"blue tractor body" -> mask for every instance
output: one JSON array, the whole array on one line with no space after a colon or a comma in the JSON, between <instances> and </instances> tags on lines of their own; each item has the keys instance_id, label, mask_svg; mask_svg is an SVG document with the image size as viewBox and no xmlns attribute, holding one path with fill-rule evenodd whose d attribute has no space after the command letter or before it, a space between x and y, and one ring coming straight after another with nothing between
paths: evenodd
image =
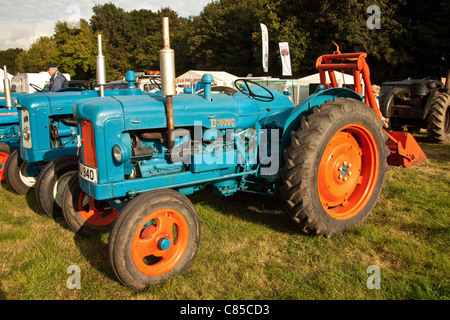
<instances>
[{"instance_id":1,"label":"blue tractor body","mask_svg":"<svg viewBox=\"0 0 450 320\"><path fill-rule=\"evenodd\" d=\"M5 178L11 189L17 193L22 194L35 185L42 169L50 162L61 157L71 157L70 161L77 157L78 139L77 123L73 116L73 106L76 101L91 98L99 97L101 93L97 90L85 90L77 88L68 88L55 93L49 93L45 92L20 95L14 99L19 121L20 146L17 150L12 152L5 165ZM144 93L139 89L133 88L133 82L130 82L130 89L105 90L103 95L109 97L125 95L146 95L151 93Z\"/></svg>"},{"instance_id":2,"label":"blue tractor body","mask_svg":"<svg viewBox=\"0 0 450 320\"><path fill-rule=\"evenodd\" d=\"M302 115L310 112L312 108L338 96L350 97L362 100L361 96L351 90L343 88L333 88L316 93L295 107L285 95L267 87L274 97L271 101L254 100L242 92L231 94L212 93L210 97L206 94L182 94L173 97L174 126L180 130L173 148L169 150L156 133L164 130L167 126L165 110L166 98L162 96L126 96L98 98L78 101L74 107L74 114L78 121L78 130L83 140L80 187L90 196L98 200L106 200L110 205L120 209L131 199L140 193L159 188L175 189L184 194L189 194L211 184L219 194L229 195L239 191L243 191L273 194L279 181L278 165L284 163L280 145L288 145L290 140L289 131L298 126ZM114 155L114 148L122 155L118 162ZM257 87L254 91L268 94L263 90ZM277 169L270 170L271 165Z\"/></svg>"},{"instance_id":3,"label":"blue tractor body","mask_svg":"<svg viewBox=\"0 0 450 320\"><path fill-rule=\"evenodd\" d=\"M57 92L55 93L43 93L21 96L16 100L20 122L21 137L20 152L22 159L30 163L41 162L47 162L59 157L67 155L76 155L77 149L77 140L78 132L76 127L76 123L73 119L73 105L76 101L88 98L99 97L99 91L91 90ZM106 90L105 95L110 96L136 94L142 94L141 90L137 89L121 89L117 90ZM29 133L24 135L25 132Z\"/></svg>"}]
</instances>

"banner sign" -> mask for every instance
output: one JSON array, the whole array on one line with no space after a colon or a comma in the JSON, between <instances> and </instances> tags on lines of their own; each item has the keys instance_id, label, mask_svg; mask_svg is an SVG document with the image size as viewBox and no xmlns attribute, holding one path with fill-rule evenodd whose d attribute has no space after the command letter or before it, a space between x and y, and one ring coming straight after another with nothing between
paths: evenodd
<instances>
[{"instance_id":1,"label":"banner sign","mask_svg":"<svg viewBox=\"0 0 450 320\"><path fill-rule=\"evenodd\" d=\"M269 52L268 33L267 25L260 23L262 35L262 63L264 72L268 73L268 60Z\"/></svg>"},{"instance_id":2,"label":"banner sign","mask_svg":"<svg viewBox=\"0 0 450 320\"><path fill-rule=\"evenodd\" d=\"M282 75L285 76L292 76L291 64L289 46L288 42L280 42L279 44L280 52L282 63Z\"/></svg>"}]
</instances>

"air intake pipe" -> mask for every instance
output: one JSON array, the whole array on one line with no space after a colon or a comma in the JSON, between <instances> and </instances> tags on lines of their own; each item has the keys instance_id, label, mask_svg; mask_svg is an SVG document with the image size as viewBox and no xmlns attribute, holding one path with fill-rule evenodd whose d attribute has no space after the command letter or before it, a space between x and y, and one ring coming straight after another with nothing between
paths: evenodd
<instances>
[{"instance_id":1,"label":"air intake pipe","mask_svg":"<svg viewBox=\"0 0 450 320\"><path fill-rule=\"evenodd\" d=\"M101 34L98 34L98 55L96 58L96 74L97 78L96 79L97 83L100 87L100 96L104 98L104 86L106 83L105 61L105 57L102 54L102 43Z\"/></svg>"},{"instance_id":2,"label":"air intake pipe","mask_svg":"<svg viewBox=\"0 0 450 320\"><path fill-rule=\"evenodd\" d=\"M172 133L174 130L173 99L173 95L176 95L175 78L175 62L174 51L170 47L169 21L168 17L163 17L162 23L163 45L163 49L160 50L160 67L162 87L161 94L166 97L166 109L167 131L166 148L170 150L174 145L174 141L172 138Z\"/></svg>"},{"instance_id":3,"label":"air intake pipe","mask_svg":"<svg viewBox=\"0 0 450 320\"><path fill-rule=\"evenodd\" d=\"M12 107L12 98L11 93L10 82L8 76L6 65L4 67L4 84L5 102L5 107L9 109L13 108Z\"/></svg>"}]
</instances>

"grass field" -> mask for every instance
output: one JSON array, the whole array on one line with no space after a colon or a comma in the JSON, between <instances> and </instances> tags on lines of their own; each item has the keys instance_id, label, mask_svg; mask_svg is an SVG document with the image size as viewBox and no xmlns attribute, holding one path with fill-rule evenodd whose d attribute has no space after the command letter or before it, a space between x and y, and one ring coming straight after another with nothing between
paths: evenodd
<instances>
[{"instance_id":1,"label":"grass field","mask_svg":"<svg viewBox=\"0 0 450 320\"><path fill-rule=\"evenodd\" d=\"M391 167L387 175L386 187L382 192L381 201L365 224L329 239L301 234L285 217L280 199L246 194L242 194L228 198L220 198L205 190L190 196L200 215L202 231L201 244L196 259L187 274L173 278L163 285L159 285L141 293L132 292L117 281L109 264L107 250L109 233L96 234L88 238L75 235L67 228L63 219L53 221L39 213L33 192L20 196L12 193L4 183L0 187L0 299L167 299L218 300L251 299L292 300L303 299L402 299L449 300L449 296L450 156L450 145L435 145L422 142L419 135L418 140L429 159L425 163L408 169ZM79 266L81 273L81 289L68 289L66 282L70 275L66 270L73 265ZM369 289L366 283L372 274L367 272L368 266L377 266L379 270L380 288Z\"/></svg>"}]
</instances>

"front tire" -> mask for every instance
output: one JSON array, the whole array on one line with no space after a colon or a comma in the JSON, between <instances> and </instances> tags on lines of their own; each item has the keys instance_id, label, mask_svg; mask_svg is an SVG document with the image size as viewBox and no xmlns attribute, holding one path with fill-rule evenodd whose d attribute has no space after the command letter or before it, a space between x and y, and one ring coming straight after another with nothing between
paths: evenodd
<instances>
[{"instance_id":1,"label":"front tire","mask_svg":"<svg viewBox=\"0 0 450 320\"><path fill-rule=\"evenodd\" d=\"M15 193L19 194L23 194L27 193L30 188L34 187L36 180L36 178L40 172L40 168L39 164L33 163L29 163L23 160L20 156L20 150L17 148L11 153L6 162L5 169L5 179L8 185Z\"/></svg>"},{"instance_id":2,"label":"front tire","mask_svg":"<svg viewBox=\"0 0 450 320\"><path fill-rule=\"evenodd\" d=\"M112 267L119 280L126 286L139 292L152 285L164 282L168 277L184 273L191 265L196 255L200 240L200 222L198 214L195 208L189 200L179 192L168 189L160 189L147 192L137 197L124 207L112 229L109 241L109 256Z\"/></svg>"},{"instance_id":3,"label":"front tire","mask_svg":"<svg viewBox=\"0 0 450 320\"><path fill-rule=\"evenodd\" d=\"M92 233L105 231L113 224L120 212L103 201L98 201L88 195L80 188L79 181L79 175L75 174L68 182L63 195L62 209L64 218L70 229L74 232L83 235L88 235Z\"/></svg>"},{"instance_id":4,"label":"front tire","mask_svg":"<svg viewBox=\"0 0 450 320\"><path fill-rule=\"evenodd\" d=\"M46 164L40 173L36 181L35 188L35 197L38 205L42 212L51 218L54 218L62 215L62 201L65 188L72 176L78 172L78 156L64 156L53 160Z\"/></svg>"},{"instance_id":5,"label":"front tire","mask_svg":"<svg viewBox=\"0 0 450 320\"><path fill-rule=\"evenodd\" d=\"M5 143L0 143L0 181L6 180L5 179L5 175L4 173L7 160L9 157L13 149L11 146Z\"/></svg>"},{"instance_id":6,"label":"front tire","mask_svg":"<svg viewBox=\"0 0 450 320\"><path fill-rule=\"evenodd\" d=\"M363 223L375 205L384 184L384 177L388 169L387 158L389 151L385 143L388 137L382 128L383 124L372 109L362 102L351 98L338 98L331 102L327 102L319 107L314 107L313 113L302 121L301 128L291 134L291 145L284 150L285 165L281 172L283 183L281 191L287 205L287 212L296 223L307 233L319 234L328 237L342 232L348 228Z\"/></svg>"}]
</instances>

